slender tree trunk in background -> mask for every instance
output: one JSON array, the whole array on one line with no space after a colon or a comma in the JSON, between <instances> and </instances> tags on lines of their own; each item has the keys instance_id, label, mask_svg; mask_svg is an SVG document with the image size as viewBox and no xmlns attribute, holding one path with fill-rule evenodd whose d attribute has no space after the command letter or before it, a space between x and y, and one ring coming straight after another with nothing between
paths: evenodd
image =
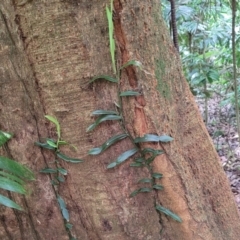
<instances>
[{"instance_id":1,"label":"slender tree trunk in background","mask_svg":"<svg viewBox=\"0 0 240 240\"><path fill-rule=\"evenodd\" d=\"M147 175L147 171L128 167L130 160L116 168L107 171L106 166L124 151L132 148L130 140L123 140L98 156L91 157L86 154L88 150L103 143L107 139L121 132L117 122L111 123L104 123L91 133L86 133L86 129L93 121L90 116L91 111L98 109L114 110L114 101L117 101L117 90L114 84L104 81L99 81L90 86L86 84L93 76L112 73L108 42L108 31L105 7L109 0L82 1L78 0L35 0L29 1L1 0L0 5L0 108L1 114L0 129L13 132L16 137L8 144L7 154L35 171L37 180L29 185L31 192L26 198L13 197L25 207L26 213L13 211L2 207L0 211L1 216L0 239L42 240L47 239L68 239L59 207L49 177L38 172L54 159L51 154L34 146L34 141L38 141L40 137L51 137L55 134L52 126L45 121L44 114L56 116L61 125L63 138L78 147L77 153L65 149L66 154L85 159L84 163L77 164L63 164L69 173L66 181L60 189L61 196L65 199L73 228L72 232L77 239L86 240L131 240L156 240L160 239L173 240L179 239L188 240L238 240L240 235L240 225L238 212L226 177L219 162L218 158L181 70L181 66L175 49L170 40L160 14L160 1L114 0L114 9L115 39L117 43L117 64L120 65L132 59L139 60L150 75L131 67L125 70L121 78L121 89L126 90L140 88L144 97L135 98L124 98L123 105L127 127L134 136L142 136L146 133L167 134L173 137L174 141L169 144L152 144L152 147L165 150L166 154L158 156L153 162L154 172L161 172L164 176L161 182L165 189L157 194L149 193L142 193L132 198L128 197L131 192L137 188L137 181ZM183 222L179 223L157 212L154 207L155 200L176 213L182 218Z\"/></svg>"}]
</instances>

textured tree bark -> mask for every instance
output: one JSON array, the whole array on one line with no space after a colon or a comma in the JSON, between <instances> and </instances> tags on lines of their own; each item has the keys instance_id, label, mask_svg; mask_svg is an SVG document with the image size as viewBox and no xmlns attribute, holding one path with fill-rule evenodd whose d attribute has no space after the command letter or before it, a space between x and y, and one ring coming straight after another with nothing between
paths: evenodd
<instances>
[{"instance_id":1,"label":"textured tree bark","mask_svg":"<svg viewBox=\"0 0 240 240\"><path fill-rule=\"evenodd\" d=\"M54 129L44 118L45 113L57 117L61 125L63 138L78 147L77 152L71 152L66 148L65 153L74 157L83 158L85 163L75 164L62 164L69 172L66 183L61 186L61 196L65 199L70 215L70 221L73 225L72 233L77 239L86 240L111 239L126 240L156 240L160 239L173 240L179 239L188 240L239 240L240 230L239 216L227 180L184 77L176 51L168 35L160 14L160 1L114 0L114 15L115 37L117 45L117 62L118 66L133 58L143 64L145 72L129 67L123 73L121 79L121 90L141 89L143 96L132 98L124 98L123 104L126 126L133 136L142 136L146 133L171 135L175 140L169 144L148 144L154 148L162 149L167 153L156 158L154 162L154 171L163 173L162 183L165 189L158 193L142 193L130 199L129 194L137 188L137 182L140 178L147 177L148 172L144 169L134 169L129 167L130 160L115 169L107 170L106 166L120 154L131 147L131 142L127 139L118 143L99 156L90 157L86 154L88 150L99 145L112 136L122 132L117 122L104 123L91 133L86 133L86 129L93 121L90 116L92 111L98 109L114 110L114 101L117 101L117 89L114 84L102 81L98 81L92 85L87 84L93 76L112 73L108 42L108 31L105 7L109 0L82 1L78 0L36 0L30 1L4 0L0 1L0 108L1 114L0 129L13 132L16 137L9 143L6 154L35 170L37 180L29 185L31 192L27 197L11 196L25 207L26 213L1 208L0 239L37 239L69 239L63 221L49 177L38 172L53 160L51 154L33 145L40 137L54 137ZM155 200L182 217L183 223L178 223L157 212L154 207Z\"/></svg>"}]
</instances>

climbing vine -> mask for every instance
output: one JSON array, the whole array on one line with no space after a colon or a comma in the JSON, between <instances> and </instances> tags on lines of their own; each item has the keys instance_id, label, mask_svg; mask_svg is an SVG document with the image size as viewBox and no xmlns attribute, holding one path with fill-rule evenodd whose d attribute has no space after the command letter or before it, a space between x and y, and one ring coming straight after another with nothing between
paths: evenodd
<instances>
[{"instance_id":1,"label":"climbing vine","mask_svg":"<svg viewBox=\"0 0 240 240\"><path fill-rule=\"evenodd\" d=\"M120 155L111 163L107 165L107 169L114 168L126 161L132 156L134 160L130 165L130 167L143 167L147 168L151 177L143 178L138 181L139 184L144 184L144 186L133 191L130 195L130 197L134 197L139 193L163 190L163 186L158 183L163 176L161 173L153 172L152 163L157 156L164 153L164 151L151 148L144 148L142 144L156 142L166 143L170 142L174 139L170 136L164 135L160 136L152 134L146 134L142 137L134 137L127 129L125 125L125 120L123 114L123 103L122 98L127 97L135 97L143 94L142 93L131 89L121 92L120 85L121 74L127 67L131 66L138 67L139 69L144 71L141 62L135 60L131 60L125 63L120 67L116 67L115 60L115 51L114 28L112 19L113 7L113 0L110 1L110 8L106 6L106 13L108 21L109 30L110 52L113 67L114 77L106 75L100 75L93 78L90 82L91 83L97 80L104 80L109 81L118 85L118 103L115 102L116 110L111 110L99 109L92 112L92 115L97 117L95 122L87 128L87 132L92 131L101 123L107 121L118 121L123 131L123 133L114 136L110 138L100 146L93 148L88 151L88 155L96 155L100 154L113 145L123 139L128 138L132 141L134 147L124 152ZM169 216L178 222L182 222L180 217L168 209L160 205L156 201L155 206L156 210ZM146 183L150 185L145 188Z\"/></svg>"}]
</instances>

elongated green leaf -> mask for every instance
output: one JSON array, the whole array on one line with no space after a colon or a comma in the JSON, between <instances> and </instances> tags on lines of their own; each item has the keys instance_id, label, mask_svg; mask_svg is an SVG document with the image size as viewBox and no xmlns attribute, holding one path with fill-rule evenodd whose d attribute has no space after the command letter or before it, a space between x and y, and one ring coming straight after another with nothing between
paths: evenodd
<instances>
[{"instance_id":1,"label":"elongated green leaf","mask_svg":"<svg viewBox=\"0 0 240 240\"><path fill-rule=\"evenodd\" d=\"M56 178L59 182L63 182L61 183L65 182L65 179L63 177L59 176Z\"/></svg>"},{"instance_id":2,"label":"elongated green leaf","mask_svg":"<svg viewBox=\"0 0 240 240\"><path fill-rule=\"evenodd\" d=\"M62 209L62 214L64 218L68 223L69 219L69 213L67 209L65 208L66 209Z\"/></svg>"},{"instance_id":3,"label":"elongated green leaf","mask_svg":"<svg viewBox=\"0 0 240 240\"><path fill-rule=\"evenodd\" d=\"M153 190L150 188L141 188L140 187L139 192L151 192Z\"/></svg>"},{"instance_id":4,"label":"elongated green leaf","mask_svg":"<svg viewBox=\"0 0 240 240\"><path fill-rule=\"evenodd\" d=\"M142 70L142 63L139 61L133 60L128 61L127 63L123 64L121 68L119 69L123 69L127 67L132 65L138 67Z\"/></svg>"},{"instance_id":5,"label":"elongated green leaf","mask_svg":"<svg viewBox=\"0 0 240 240\"><path fill-rule=\"evenodd\" d=\"M135 148L130 150L129 150L123 153L119 156L118 157L116 160L117 164L119 164L123 162L128 159L128 158L132 156L139 151L137 150L139 149Z\"/></svg>"},{"instance_id":6,"label":"elongated green leaf","mask_svg":"<svg viewBox=\"0 0 240 240\"><path fill-rule=\"evenodd\" d=\"M67 162L75 163L79 163L84 161L80 159L72 158L68 157L62 153L58 151L57 154L58 157Z\"/></svg>"},{"instance_id":7,"label":"elongated green leaf","mask_svg":"<svg viewBox=\"0 0 240 240\"><path fill-rule=\"evenodd\" d=\"M153 156L147 159L146 162L147 165L151 165L149 164L152 163L154 160L156 156L157 155L153 155Z\"/></svg>"},{"instance_id":8,"label":"elongated green leaf","mask_svg":"<svg viewBox=\"0 0 240 240\"><path fill-rule=\"evenodd\" d=\"M181 223L182 221L182 219L177 215L168 209L162 206L158 205L155 207L158 211L159 211L165 214L175 220Z\"/></svg>"},{"instance_id":9,"label":"elongated green leaf","mask_svg":"<svg viewBox=\"0 0 240 240\"><path fill-rule=\"evenodd\" d=\"M9 133L1 131L0 132L0 146L4 145L7 141L11 139L13 135Z\"/></svg>"},{"instance_id":10,"label":"elongated green leaf","mask_svg":"<svg viewBox=\"0 0 240 240\"><path fill-rule=\"evenodd\" d=\"M131 163L130 166L133 167L143 167L145 165L139 162L134 162L136 163Z\"/></svg>"},{"instance_id":11,"label":"elongated green leaf","mask_svg":"<svg viewBox=\"0 0 240 240\"><path fill-rule=\"evenodd\" d=\"M65 141L61 140L62 141L58 141L58 145L69 145L69 143Z\"/></svg>"},{"instance_id":12,"label":"elongated green leaf","mask_svg":"<svg viewBox=\"0 0 240 240\"><path fill-rule=\"evenodd\" d=\"M139 158L135 158L134 161L137 163L144 163L145 162L145 158L141 157L137 157Z\"/></svg>"},{"instance_id":13,"label":"elongated green leaf","mask_svg":"<svg viewBox=\"0 0 240 240\"><path fill-rule=\"evenodd\" d=\"M130 198L135 196L139 193L139 189L138 189L134 191L129 195Z\"/></svg>"},{"instance_id":14,"label":"elongated green leaf","mask_svg":"<svg viewBox=\"0 0 240 240\"><path fill-rule=\"evenodd\" d=\"M139 92L135 91L128 90L130 91L125 91L120 93L121 98L122 97L125 96L136 96L141 95Z\"/></svg>"},{"instance_id":15,"label":"elongated green leaf","mask_svg":"<svg viewBox=\"0 0 240 240\"><path fill-rule=\"evenodd\" d=\"M55 150L55 147L50 146L48 143L35 142L34 144L37 146L47 149L51 150Z\"/></svg>"},{"instance_id":16,"label":"elongated green leaf","mask_svg":"<svg viewBox=\"0 0 240 240\"><path fill-rule=\"evenodd\" d=\"M91 83L95 81L96 80L100 79L104 79L111 82L116 83L118 83L118 80L117 79L110 76L104 75L100 75L98 76L97 76L91 79L92 80L88 83Z\"/></svg>"},{"instance_id":17,"label":"elongated green leaf","mask_svg":"<svg viewBox=\"0 0 240 240\"><path fill-rule=\"evenodd\" d=\"M152 176L153 178L158 179L163 177L163 174L159 173L153 173Z\"/></svg>"},{"instance_id":18,"label":"elongated green leaf","mask_svg":"<svg viewBox=\"0 0 240 240\"><path fill-rule=\"evenodd\" d=\"M12 180L19 183L19 184L23 185L24 183L24 181L20 178L12 174L10 174L4 171L0 171L0 175L2 175L2 176Z\"/></svg>"},{"instance_id":19,"label":"elongated green leaf","mask_svg":"<svg viewBox=\"0 0 240 240\"><path fill-rule=\"evenodd\" d=\"M60 129L60 125L58 121L55 117L49 115L45 115L45 119L46 118L50 121L55 124L57 131L58 138L60 139L61 135Z\"/></svg>"},{"instance_id":20,"label":"elongated green leaf","mask_svg":"<svg viewBox=\"0 0 240 240\"><path fill-rule=\"evenodd\" d=\"M163 186L161 185L156 184L152 186L153 188L159 190L163 190Z\"/></svg>"},{"instance_id":21,"label":"elongated green leaf","mask_svg":"<svg viewBox=\"0 0 240 240\"><path fill-rule=\"evenodd\" d=\"M25 190L24 186L14 181L13 181L10 179L4 177L0 177L0 188L14 192L16 192L22 194L26 194L26 190Z\"/></svg>"},{"instance_id":22,"label":"elongated green leaf","mask_svg":"<svg viewBox=\"0 0 240 240\"><path fill-rule=\"evenodd\" d=\"M165 135L161 135L163 136L159 136L159 141L162 142L166 142L164 143L172 141L174 139L172 137Z\"/></svg>"},{"instance_id":23,"label":"elongated green leaf","mask_svg":"<svg viewBox=\"0 0 240 240\"><path fill-rule=\"evenodd\" d=\"M57 173L57 170L55 169L49 168L45 168L39 171L42 173Z\"/></svg>"},{"instance_id":24,"label":"elongated green leaf","mask_svg":"<svg viewBox=\"0 0 240 240\"><path fill-rule=\"evenodd\" d=\"M166 135L160 136L152 134L146 134L142 137L138 137L134 139L135 144L136 143L147 142L160 142L158 141L165 142L169 142L173 140L174 139L169 136L164 136Z\"/></svg>"},{"instance_id":25,"label":"elongated green leaf","mask_svg":"<svg viewBox=\"0 0 240 240\"><path fill-rule=\"evenodd\" d=\"M124 134L117 135L109 139L103 144L100 147L94 148L90 150L89 150L88 154L91 155L96 155L101 153L107 149L109 147L115 143L127 137L129 135L124 133Z\"/></svg>"},{"instance_id":26,"label":"elongated green leaf","mask_svg":"<svg viewBox=\"0 0 240 240\"><path fill-rule=\"evenodd\" d=\"M159 136L157 135L150 134L146 134L142 137L138 137L134 139L135 144L136 143L147 142L159 142Z\"/></svg>"},{"instance_id":27,"label":"elongated green leaf","mask_svg":"<svg viewBox=\"0 0 240 240\"><path fill-rule=\"evenodd\" d=\"M92 115L118 115L118 112L109 110L96 110L92 112Z\"/></svg>"},{"instance_id":28,"label":"elongated green leaf","mask_svg":"<svg viewBox=\"0 0 240 240\"><path fill-rule=\"evenodd\" d=\"M1 204L7 207L16 209L22 211L23 211L23 208L21 207L13 201L6 197L0 194L0 204Z\"/></svg>"},{"instance_id":29,"label":"elongated green leaf","mask_svg":"<svg viewBox=\"0 0 240 240\"><path fill-rule=\"evenodd\" d=\"M118 164L115 162L110 163L107 167L107 169L113 168Z\"/></svg>"},{"instance_id":30,"label":"elongated green leaf","mask_svg":"<svg viewBox=\"0 0 240 240\"><path fill-rule=\"evenodd\" d=\"M87 128L87 132L91 131L101 123L105 121L112 120L118 120L122 119L121 116L115 115L101 115L103 116L99 116L96 121Z\"/></svg>"},{"instance_id":31,"label":"elongated green leaf","mask_svg":"<svg viewBox=\"0 0 240 240\"><path fill-rule=\"evenodd\" d=\"M152 179L148 178L144 178L142 179L141 179L137 182L140 183L152 183Z\"/></svg>"},{"instance_id":32,"label":"elongated green leaf","mask_svg":"<svg viewBox=\"0 0 240 240\"><path fill-rule=\"evenodd\" d=\"M59 204L61 210L66 208L66 206L65 202L61 196L59 194L57 197L57 200Z\"/></svg>"},{"instance_id":33,"label":"elongated green leaf","mask_svg":"<svg viewBox=\"0 0 240 240\"><path fill-rule=\"evenodd\" d=\"M47 144L54 148L58 148L57 144L56 144L52 141L51 140L47 140Z\"/></svg>"},{"instance_id":34,"label":"elongated green leaf","mask_svg":"<svg viewBox=\"0 0 240 240\"><path fill-rule=\"evenodd\" d=\"M35 180L33 172L31 170L24 166L19 163L5 157L1 156L0 157L0 169L2 169L8 171L8 172L13 174L19 177L21 177L30 180Z\"/></svg>"},{"instance_id":35,"label":"elongated green leaf","mask_svg":"<svg viewBox=\"0 0 240 240\"><path fill-rule=\"evenodd\" d=\"M57 168L57 171L61 173L63 175L67 175L67 170L63 168Z\"/></svg>"}]
</instances>

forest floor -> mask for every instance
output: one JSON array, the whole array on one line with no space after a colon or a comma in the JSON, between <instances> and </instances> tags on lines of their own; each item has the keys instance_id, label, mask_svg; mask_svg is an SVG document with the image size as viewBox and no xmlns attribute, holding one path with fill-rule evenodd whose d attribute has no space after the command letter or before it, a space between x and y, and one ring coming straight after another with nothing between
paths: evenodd
<instances>
[{"instance_id":1,"label":"forest floor","mask_svg":"<svg viewBox=\"0 0 240 240\"><path fill-rule=\"evenodd\" d=\"M209 133L212 139L219 156L222 163L223 168L229 180L231 187L233 193L239 209L240 211L240 147L237 130L236 123L236 115L231 103L222 107L220 103L223 99L223 96L215 94L215 96L208 99L207 107L208 114L208 118L206 122L205 113L205 100L197 97L196 100Z\"/></svg>"}]
</instances>

